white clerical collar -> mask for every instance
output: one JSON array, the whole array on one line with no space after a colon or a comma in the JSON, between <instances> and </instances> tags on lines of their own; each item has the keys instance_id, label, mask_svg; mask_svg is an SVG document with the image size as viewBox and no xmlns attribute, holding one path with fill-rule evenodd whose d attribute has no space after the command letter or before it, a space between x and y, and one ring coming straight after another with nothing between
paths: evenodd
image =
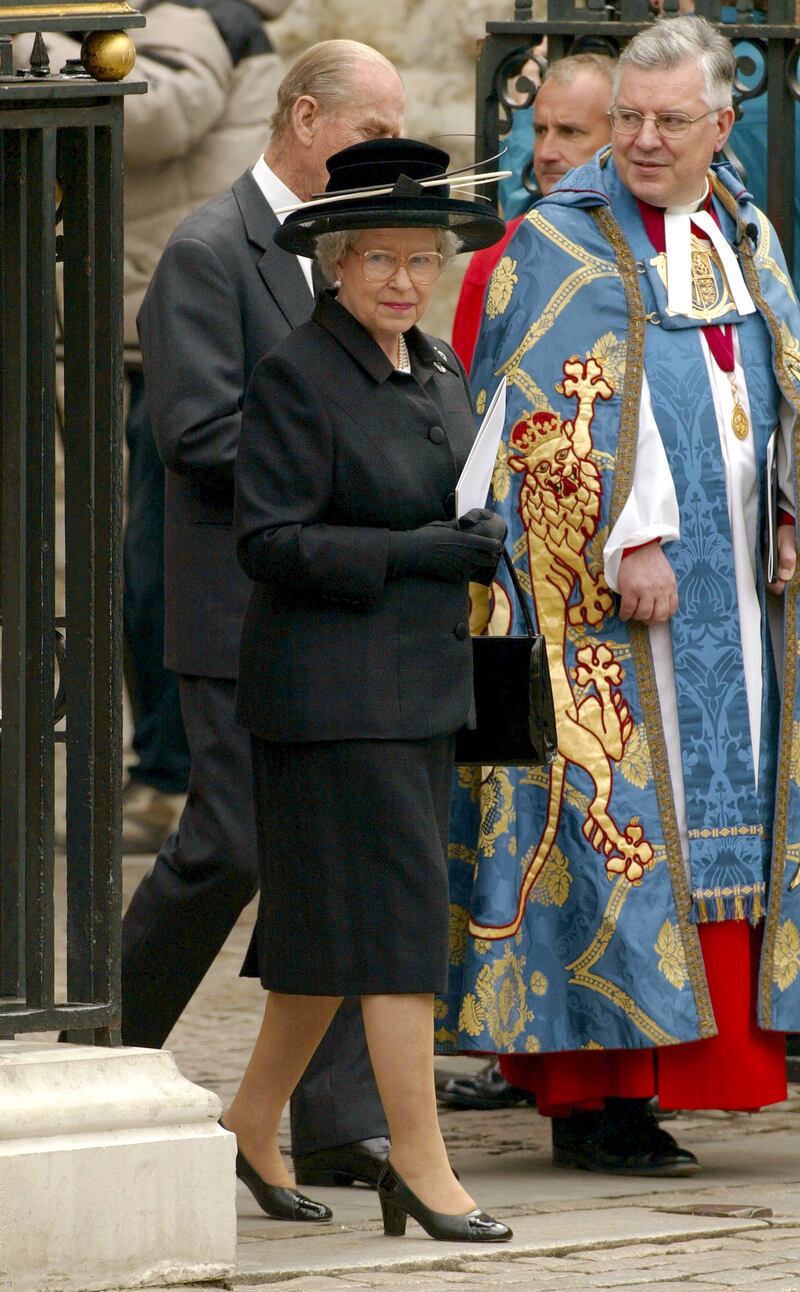
<instances>
[{"instance_id":1,"label":"white clerical collar","mask_svg":"<svg viewBox=\"0 0 800 1292\"><path fill-rule=\"evenodd\" d=\"M709 184L706 178L701 198L685 205L678 205L668 206L665 210L665 214L676 215L692 214L701 209L705 206L709 192Z\"/></svg>"},{"instance_id":2,"label":"white clerical collar","mask_svg":"<svg viewBox=\"0 0 800 1292\"><path fill-rule=\"evenodd\" d=\"M289 209L298 204L300 200L268 165L262 155L253 167L251 173L264 197L278 220L282 224ZM312 276L312 260L304 256L296 256L312 294L314 291ZM283 208L284 214L277 214Z\"/></svg>"},{"instance_id":3,"label":"white clerical collar","mask_svg":"<svg viewBox=\"0 0 800 1292\"><path fill-rule=\"evenodd\" d=\"M743 315L755 313L756 307L747 288L734 252L710 212L704 209L708 194L708 180L704 192L699 200L686 206L668 207L664 214L664 227L667 270L668 310L675 315L693 317L692 296L691 224L703 231L716 251L737 313Z\"/></svg>"}]
</instances>

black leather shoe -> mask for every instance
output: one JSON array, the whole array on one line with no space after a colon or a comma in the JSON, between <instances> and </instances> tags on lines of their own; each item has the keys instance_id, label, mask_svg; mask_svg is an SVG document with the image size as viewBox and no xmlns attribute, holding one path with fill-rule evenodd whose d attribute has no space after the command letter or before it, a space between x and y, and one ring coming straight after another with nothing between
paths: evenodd
<instances>
[{"instance_id":1,"label":"black leather shoe","mask_svg":"<svg viewBox=\"0 0 800 1292\"><path fill-rule=\"evenodd\" d=\"M348 1186L358 1182L375 1189L390 1149L390 1140L386 1137L376 1137L293 1157L296 1182L306 1186L329 1187Z\"/></svg>"},{"instance_id":2,"label":"black leather shoe","mask_svg":"<svg viewBox=\"0 0 800 1292\"><path fill-rule=\"evenodd\" d=\"M294 1221L312 1221L317 1222L331 1220L333 1213L328 1207L311 1199L291 1188L270 1185L266 1183L237 1147L235 1170L236 1175L247 1187L263 1211L271 1218ZM229 1131L221 1116L218 1121L223 1130Z\"/></svg>"},{"instance_id":3,"label":"black leather shoe","mask_svg":"<svg viewBox=\"0 0 800 1292\"><path fill-rule=\"evenodd\" d=\"M322 1203L317 1202L290 1188L270 1185L263 1180L239 1150L237 1150L236 1165L236 1175L246 1185L261 1208L269 1217L284 1220L314 1222L329 1221L332 1217L332 1211Z\"/></svg>"},{"instance_id":4,"label":"black leather shoe","mask_svg":"<svg viewBox=\"0 0 800 1292\"><path fill-rule=\"evenodd\" d=\"M651 1109L642 1100L608 1100L604 1112L575 1114L570 1118L552 1118L553 1164L558 1167L629 1176L684 1177L696 1174L702 1169L694 1154L680 1147L672 1136L659 1126Z\"/></svg>"},{"instance_id":5,"label":"black leather shoe","mask_svg":"<svg viewBox=\"0 0 800 1292\"><path fill-rule=\"evenodd\" d=\"M448 1079L437 1086L437 1097L440 1105L454 1109L487 1111L514 1107L524 1103L535 1104L535 1096L530 1092L513 1086L506 1081L501 1072L499 1062L495 1061L484 1070L474 1075Z\"/></svg>"},{"instance_id":6,"label":"black leather shoe","mask_svg":"<svg viewBox=\"0 0 800 1292\"><path fill-rule=\"evenodd\" d=\"M460 1215L450 1215L430 1210L413 1192L387 1161L378 1183L378 1195L380 1200L384 1226L384 1235L401 1236L405 1234L407 1217L410 1216L417 1221L429 1236L437 1240L456 1242L501 1242L514 1237L510 1228L479 1209Z\"/></svg>"}]
</instances>

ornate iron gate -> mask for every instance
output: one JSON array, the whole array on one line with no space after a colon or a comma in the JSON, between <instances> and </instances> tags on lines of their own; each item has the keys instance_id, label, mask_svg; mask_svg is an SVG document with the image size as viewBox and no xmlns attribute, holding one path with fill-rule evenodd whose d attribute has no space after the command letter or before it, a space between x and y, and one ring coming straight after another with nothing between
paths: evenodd
<instances>
[{"instance_id":1,"label":"ornate iron gate","mask_svg":"<svg viewBox=\"0 0 800 1292\"><path fill-rule=\"evenodd\" d=\"M2 718L0 730L0 1035L69 1028L71 1039L109 1043L119 1038L119 990L121 689L122 160L123 95L145 86L118 82L133 65L133 45L123 29L145 22L124 0L62 0L52 4L0 6L0 606L2 613ZM54 981L54 754L58 742L66 745L67 807L67 1000L57 1002ZM64 371L63 410L65 590L63 612L56 604L56 328L62 332ZM87 30L79 58L51 71L42 30ZM11 34L32 33L29 67L13 74Z\"/></svg>"}]
</instances>

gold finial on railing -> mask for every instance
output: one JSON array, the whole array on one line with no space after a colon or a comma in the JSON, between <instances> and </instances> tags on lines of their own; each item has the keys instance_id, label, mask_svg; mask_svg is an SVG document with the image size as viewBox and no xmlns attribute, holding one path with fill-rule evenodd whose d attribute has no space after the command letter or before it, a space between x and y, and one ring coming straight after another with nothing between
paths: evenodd
<instances>
[{"instance_id":1,"label":"gold finial on railing","mask_svg":"<svg viewBox=\"0 0 800 1292\"><path fill-rule=\"evenodd\" d=\"M86 36L81 47L80 58L85 69L96 81L111 82L122 80L132 69L136 59L136 51L133 43L126 31L116 30L114 31L95 31Z\"/></svg>"}]
</instances>

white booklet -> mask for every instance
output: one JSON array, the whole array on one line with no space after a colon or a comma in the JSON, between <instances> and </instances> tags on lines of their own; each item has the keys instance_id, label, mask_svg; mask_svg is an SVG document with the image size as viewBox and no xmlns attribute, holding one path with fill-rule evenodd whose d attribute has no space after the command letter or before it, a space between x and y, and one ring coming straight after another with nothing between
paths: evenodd
<instances>
[{"instance_id":1,"label":"white booklet","mask_svg":"<svg viewBox=\"0 0 800 1292\"><path fill-rule=\"evenodd\" d=\"M460 518L474 508L485 508L499 446L505 423L506 395L507 380L503 377L494 394L485 414L455 489L455 503L456 517Z\"/></svg>"},{"instance_id":2,"label":"white booklet","mask_svg":"<svg viewBox=\"0 0 800 1292\"><path fill-rule=\"evenodd\" d=\"M774 431L770 437L767 445L765 490L766 498L765 521L766 571L767 582L770 583L776 580L778 563L777 554L778 512L778 464L777 460L778 432Z\"/></svg>"}]
</instances>

